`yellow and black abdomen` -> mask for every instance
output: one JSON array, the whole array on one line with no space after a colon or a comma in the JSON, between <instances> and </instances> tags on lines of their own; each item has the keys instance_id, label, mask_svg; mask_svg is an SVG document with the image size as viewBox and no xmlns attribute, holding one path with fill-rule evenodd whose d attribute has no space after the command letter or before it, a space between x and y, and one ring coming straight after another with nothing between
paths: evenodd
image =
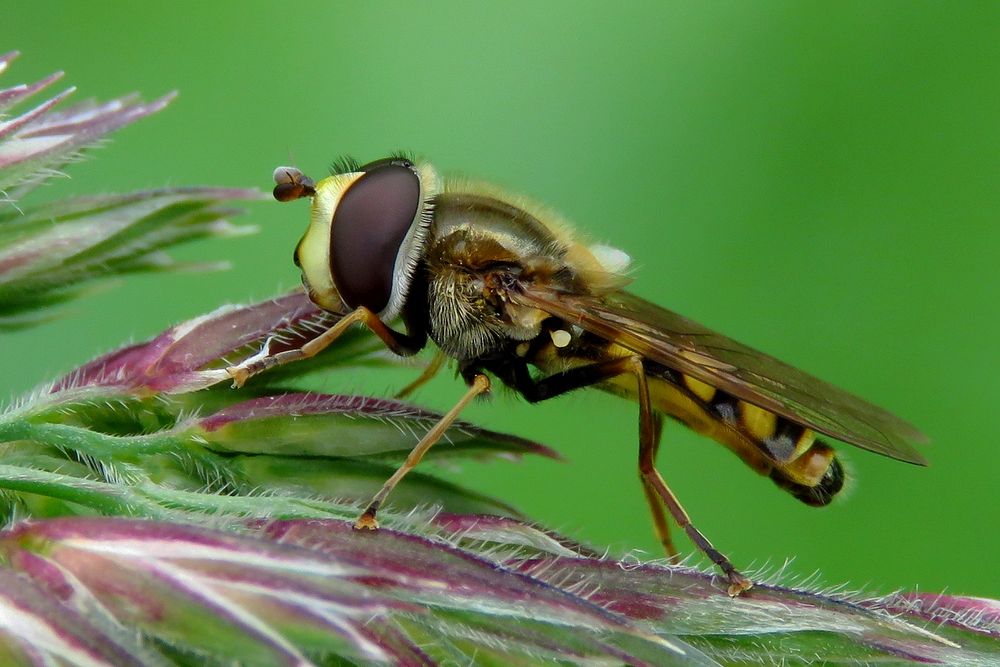
<instances>
[{"instance_id":1,"label":"yellow and black abdomen","mask_svg":"<svg viewBox=\"0 0 1000 667\"><path fill-rule=\"evenodd\" d=\"M814 431L661 364L646 359L643 363L654 409L683 423L690 428L724 445L760 474L769 476L778 486L809 506L827 506L843 487L846 475L832 447L817 439ZM633 354L627 349L613 343L589 341L591 343L558 350L550 346L534 355L533 363L549 373ZM620 375L598 385L604 390L635 400L637 393L636 378L631 375Z\"/></svg>"},{"instance_id":2,"label":"yellow and black abdomen","mask_svg":"<svg viewBox=\"0 0 1000 667\"><path fill-rule=\"evenodd\" d=\"M740 399L689 376L658 364L645 361L652 402L656 409L680 421L694 430L710 437L723 444L759 473L770 477L777 485L807 505L820 506L828 504L843 487L845 479L844 471L832 448L818 439L812 430ZM634 379L622 377L612 383L634 396Z\"/></svg>"},{"instance_id":3,"label":"yellow and black abdomen","mask_svg":"<svg viewBox=\"0 0 1000 667\"><path fill-rule=\"evenodd\" d=\"M817 439L815 432L797 423L740 399L680 372L647 362L652 398L658 409L724 444L762 474L766 474L779 486L804 503L814 506L825 506L842 490L845 479L844 471L832 447Z\"/></svg>"}]
</instances>

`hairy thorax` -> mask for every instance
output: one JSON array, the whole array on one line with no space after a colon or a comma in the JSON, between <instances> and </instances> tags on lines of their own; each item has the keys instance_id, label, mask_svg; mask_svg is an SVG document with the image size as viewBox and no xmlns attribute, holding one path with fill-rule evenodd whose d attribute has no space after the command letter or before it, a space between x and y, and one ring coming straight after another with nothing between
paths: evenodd
<instances>
[{"instance_id":1,"label":"hairy thorax","mask_svg":"<svg viewBox=\"0 0 1000 667\"><path fill-rule=\"evenodd\" d=\"M538 279L537 267L524 266L525 257L517 258L505 247L493 239L465 230L456 230L444 238L434 241L427 255L428 285L428 302L430 313L430 336L445 353L461 361L466 361L486 357L505 348L510 341L530 340L540 334L541 322L548 316L539 310L513 304L507 299L508 292L521 281ZM532 263L536 265L547 263L536 257Z\"/></svg>"},{"instance_id":2,"label":"hairy thorax","mask_svg":"<svg viewBox=\"0 0 1000 667\"><path fill-rule=\"evenodd\" d=\"M542 321L551 316L540 310L511 302L510 294L531 284L570 293L585 293L609 288L617 280L593 253L557 225L543 223L541 215L491 196L446 191L435 200L435 213L425 257L431 325L430 336L443 351L461 361L480 359L499 352L515 343L532 339L540 334Z\"/></svg>"}]
</instances>

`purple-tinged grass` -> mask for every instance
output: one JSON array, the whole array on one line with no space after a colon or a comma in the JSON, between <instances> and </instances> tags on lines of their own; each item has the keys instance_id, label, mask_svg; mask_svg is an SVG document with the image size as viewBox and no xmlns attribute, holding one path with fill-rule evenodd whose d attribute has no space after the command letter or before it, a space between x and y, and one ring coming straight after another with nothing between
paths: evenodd
<instances>
[{"instance_id":1,"label":"purple-tinged grass","mask_svg":"<svg viewBox=\"0 0 1000 667\"><path fill-rule=\"evenodd\" d=\"M70 88L28 111L0 122L0 191L10 203L16 201L54 175L62 175L57 169L78 158L82 150L92 146L114 131L163 109L174 96L173 92L149 103L140 102L136 95L131 95L102 103L89 100L59 111L52 109L74 92L76 88ZM62 72L57 72L33 84L21 84L0 90L0 114L4 114L62 78ZM0 74L4 73L19 53L10 52L0 56Z\"/></svg>"},{"instance_id":2,"label":"purple-tinged grass","mask_svg":"<svg viewBox=\"0 0 1000 667\"><path fill-rule=\"evenodd\" d=\"M27 586L43 600L25 613L53 625L52 610L64 604L68 618L85 626L92 616L140 631L144 650L134 640L121 651L161 650L165 656L194 655L205 664L323 664L331 656L362 663L443 664L472 659L478 664L622 664L645 665L771 664L887 664L991 665L998 658L996 603L970 598L893 597L859 601L761 583L744 597L730 600L717 576L689 568L625 563L584 554L555 555L517 545L497 550L506 533L490 534L491 517L450 517L449 522L478 526L482 539L469 541L468 535L442 532L439 525L413 516L407 529L358 534L347 520L256 521L223 529L140 520L80 517L21 524L0 534L0 559L24 578L0 578L0 604L8 605ZM569 542L553 537L547 548L563 554ZM74 629L60 625L48 630L60 638ZM94 641L113 642L117 635L106 631ZM948 636L942 636L941 615L948 615ZM19 641L34 646L31 633Z\"/></svg>"},{"instance_id":3,"label":"purple-tinged grass","mask_svg":"<svg viewBox=\"0 0 1000 667\"><path fill-rule=\"evenodd\" d=\"M639 665L712 663L695 649L636 627L626 618L565 591L440 542L387 530L359 537L347 522L292 522L272 524L251 536L180 525L129 520L76 518L21 525L0 536L0 557L69 607L92 600L123 625L141 630L147 636L202 656L206 664L306 665L326 654L368 663L405 662L417 656L429 664L440 664L478 648L519 665L556 659L566 662L597 661Z\"/></svg>"},{"instance_id":4,"label":"purple-tinged grass","mask_svg":"<svg viewBox=\"0 0 1000 667\"><path fill-rule=\"evenodd\" d=\"M0 512L8 527L0 533L0 665L225 665L440 664L533 665L541 663L650 665L862 663L981 665L998 663L998 603L970 598L908 594L865 600L761 582L740 599L730 600L717 576L696 569L611 559L520 517L508 504L433 478L426 465L406 478L380 513L382 531L358 533L351 526L362 506L439 414L396 400L306 393L301 388L302 375L319 370L344 373L396 361L373 336L355 329L311 362L275 368L239 391L231 389L226 366L260 353L295 348L328 328L341 315L321 312L300 291L249 306L227 306L169 329L157 338L106 354L0 413ZM144 105L134 97L55 110L72 88L0 123L0 193L9 204L0 211L0 330L43 322L50 306L80 294L94 279L140 271L214 267L176 264L164 251L182 241L240 233L221 202L256 198L251 190L184 188L85 198L22 208L18 200L111 131L163 108L171 96ZM431 452L428 461L555 456L542 445L461 422ZM59 80L58 73L34 84L0 89L0 114ZM16 55L0 55L0 74Z\"/></svg>"},{"instance_id":5,"label":"purple-tinged grass","mask_svg":"<svg viewBox=\"0 0 1000 667\"><path fill-rule=\"evenodd\" d=\"M407 480L382 515L386 528L374 534L353 532L350 521L392 468L382 461L401 457L438 416L396 400L289 392L286 384L308 365L257 378L251 390L232 390L222 367L267 345L294 345L316 335L337 316L318 313L300 293L247 306L224 308L85 365L0 418L0 438L7 450L0 481L21 513L53 517L84 513L142 517L153 522L58 519L16 526L5 539L9 563L71 573L72 584L125 624L136 627L171 659L192 653L208 663L261 656L261 664L307 664L333 654L353 661L438 664L470 659L486 664L535 664L541 660L643 664L747 664L817 660L841 665L877 662L978 665L997 657L996 620L981 602L963 598L915 611L919 598L860 600L765 583L733 601L715 575L687 567L632 563L598 556L594 551L517 518L510 507L418 472ZM446 457L552 455L539 444L460 423L434 451ZM378 348L359 336L315 360L325 368L344 370L369 363ZM449 512L412 512L432 504Z\"/></svg>"},{"instance_id":6,"label":"purple-tinged grass","mask_svg":"<svg viewBox=\"0 0 1000 667\"><path fill-rule=\"evenodd\" d=\"M123 502L133 516L162 518L165 510L177 505L210 513L230 513L233 495L254 496L242 513L247 516L344 516L344 509L325 514L313 506L303 515L300 503L313 498L358 501L371 497L399 462L441 415L397 400L289 391L283 383L295 373L310 370L307 363L291 367L284 376L265 375L251 389L232 390L219 357L239 358L256 350L268 339L271 345L289 345L323 331L316 321L334 321L332 315L317 313L301 292L247 306L227 307L176 326L145 343L132 345L88 363L0 416L0 443L5 443L8 475L0 480L0 487L23 494L34 488L30 502L57 496L64 502L78 495L74 480L87 483L88 508L120 514ZM458 421L428 456L429 460L516 459L525 455L557 456L550 449L531 441ZM437 504L455 512L517 513L509 505L420 473L406 480L393 500L398 508ZM357 334L355 344L334 347L315 361L322 366L345 368L368 363L378 347ZM45 506L59 514L66 511L63 504ZM53 515L35 506L35 515Z\"/></svg>"},{"instance_id":7,"label":"purple-tinged grass","mask_svg":"<svg viewBox=\"0 0 1000 667\"><path fill-rule=\"evenodd\" d=\"M732 601L715 575L687 567L630 563L607 557L517 518L510 507L418 472L407 480L382 515L386 529L358 534L351 526L363 502L392 469L383 461L401 457L438 415L391 399L287 392L286 383L307 366L259 377L252 390L232 390L223 379L225 361L254 353L262 345L296 345L321 331L317 313L299 293L245 307L227 307L92 362L0 417L0 441L7 444L0 484L22 514L53 517L85 513L140 517L156 522L60 519L16 525L4 539L6 559L15 569L68 573L55 588L98 601L106 613L141 633L169 659L192 654L209 665L259 656L260 664L321 664L323 655L370 663L437 664L473 659L484 664L534 664L544 661L650 664L755 664L763 662L857 664L885 662L984 666L997 657L996 616L982 602L963 598L932 605L923 598L860 600L767 583ZM452 458L552 453L538 444L460 423L434 451ZM335 346L316 362L340 370L368 363L377 348L359 339L343 347ZM450 512L413 512L431 504Z\"/></svg>"},{"instance_id":8,"label":"purple-tinged grass","mask_svg":"<svg viewBox=\"0 0 1000 667\"><path fill-rule=\"evenodd\" d=\"M134 95L103 103L88 101L60 110L56 107L75 91L71 88L16 116L2 115L62 78L59 72L36 83L0 89L0 331L35 325L51 317L47 308L83 294L98 279L135 272L216 269L224 263L185 264L174 261L164 250L181 243L207 237L226 237L253 231L252 227L238 227L225 220L238 211L223 205L223 201L260 199L260 192L245 189L193 188L160 189L128 194L83 197L26 207L19 200L50 178L63 175L59 170L115 130L163 109L174 96L168 95L151 103L142 103ZM13 52L0 56L1 75L17 54Z\"/></svg>"}]
</instances>

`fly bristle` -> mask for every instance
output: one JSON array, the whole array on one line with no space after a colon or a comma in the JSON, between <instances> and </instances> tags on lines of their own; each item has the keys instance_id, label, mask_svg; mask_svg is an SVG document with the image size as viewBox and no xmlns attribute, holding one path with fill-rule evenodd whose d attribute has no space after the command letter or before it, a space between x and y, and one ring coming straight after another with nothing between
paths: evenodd
<instances>
[{"instance_id":1,"label":"fly bristle","mask_svg":"<svg viewBox=\"0 0 1000 667\"><path fill-rule=\"evenodd\" d=\"M413 164L416 160L414 153L412 151L402 150L395 150L388 155L389 159L394 160L405 160Z\"/></svg>"},{"instance_id":2,"label":"fly bristle","mask_svg":"<svg viewBox=\"0 0 1000 667\"><path fill-rule=\"evenodd\" d=\"M361 163L356 159L349 155L345 155L335 159L330 166L330 171L331 175L338 175L360 171L361 167Z\"/></svg>"}]
</instances>

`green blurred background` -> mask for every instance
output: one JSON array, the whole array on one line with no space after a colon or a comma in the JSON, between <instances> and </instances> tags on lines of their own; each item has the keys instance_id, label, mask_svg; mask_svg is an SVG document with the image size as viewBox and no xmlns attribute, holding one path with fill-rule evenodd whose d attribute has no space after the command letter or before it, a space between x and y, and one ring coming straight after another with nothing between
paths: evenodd
<instances>
[{"instance_id":1,"label":"green blurred background","mask_svg":"<svg viewBox=\"0 0 1000 667\"><path fill-rule=\"evenodd\" d=\"M292 162L316 177L344 152L366 161L403 147L430 158L445 171L488 179L545 201L599 240L621 247L636 260L634 291L854 391L912 420L933 438L925 470L843 446L854 477L848 499L822 511L804 507L750 472L722 448L669 423L659 466L698 524L739 565L793 562L790 572L879 591L901 587L1000 596L998 477L1000 193L1000 3L861 2L567 3L197 3L24 3L3 10L0 47L24 53L0 85L32 80L61 68L84 97L108 98L138 89L147 99L177 88L181 94L168 110L120 133L112 144L33 199L185 183L269 187L272 167ZM469 411L474 422L541 440L570 460L469 465L445 475L507 500L546 525L618 551L634 549L657 555L636 473L636 409L599 392L584 392L534 407L503 394ZM140 277L74 305L64 320L1 340L0 393L12 397L130 338L139 339L223 303L265 297L298 284L290 253L306 223L306 205L253 205L244 220L262 227L255 237L188 247L181 257L232 259L235 269L220 274ZM313 387L328 391L392 392L413 373L316 377ZM418 401L444 410L463 388L448 372L417 396Z\"/></svg>"}]
</instances>

